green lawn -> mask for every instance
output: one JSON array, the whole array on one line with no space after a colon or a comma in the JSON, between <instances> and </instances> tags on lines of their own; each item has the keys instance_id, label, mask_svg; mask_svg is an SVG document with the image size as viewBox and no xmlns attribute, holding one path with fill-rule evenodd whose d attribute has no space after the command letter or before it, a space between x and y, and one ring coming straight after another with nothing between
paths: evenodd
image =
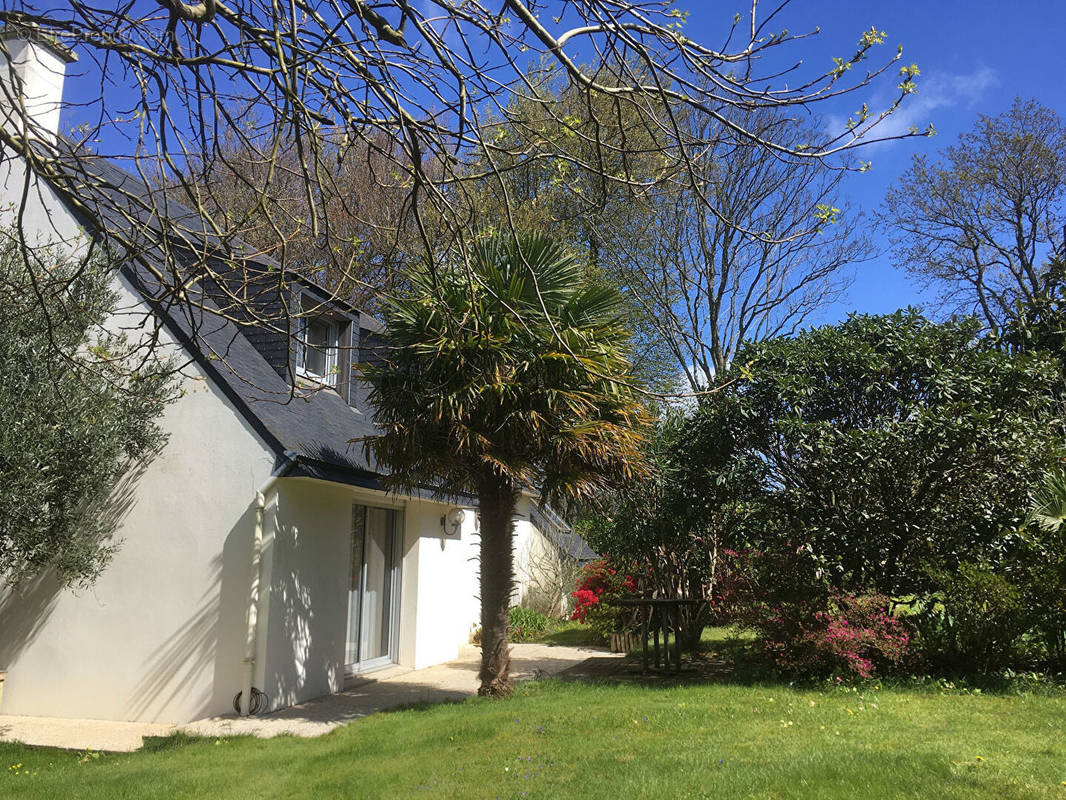
<instances>
[{"instance_id":1,"label":"green lawn","mask_svg":"<svg viewBox=\"0 0 1066 800\"><path fill-rule=\"evenodd\" d=\"M713 798L1066 798L1066 697L969 695L890 689L856 692L726 684L663 688L628 685L584 685L551 681L524 685L510 702L477 701L378 714L318 739L162 740L149 752L88 758L67 752L0 744L0 797L6 798L386 798Z\"/></svg>"},{"instance_id":2,"label":"green lawn","mask_svg":"<svg viewBox=\"0 0 1066 800\"><path fill-rule=\"evenodd\" d=\"M546 632L533 641L553 645L605 647L605 640L588 626L577 622L566 620L555 620Z\"/></svg>"}]
</instances>

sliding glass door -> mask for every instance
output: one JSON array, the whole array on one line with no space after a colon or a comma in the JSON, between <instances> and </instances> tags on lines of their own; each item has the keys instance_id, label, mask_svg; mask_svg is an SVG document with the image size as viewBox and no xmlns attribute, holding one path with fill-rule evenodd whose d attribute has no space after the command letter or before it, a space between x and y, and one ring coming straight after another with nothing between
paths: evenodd
<instances>
[{"instance_id":1,"label":"sliding glass door","mask_svg":"<svg viewBox=\"0 0 1066 800\"><path fill-rule=\"evenodd\" d=\"M403 511L358 505L354 507L348 603L348 622L345 660L349 672L361 672L394 662L398 622L400 575L403 531Z\"/></svg>"}]
</instances>

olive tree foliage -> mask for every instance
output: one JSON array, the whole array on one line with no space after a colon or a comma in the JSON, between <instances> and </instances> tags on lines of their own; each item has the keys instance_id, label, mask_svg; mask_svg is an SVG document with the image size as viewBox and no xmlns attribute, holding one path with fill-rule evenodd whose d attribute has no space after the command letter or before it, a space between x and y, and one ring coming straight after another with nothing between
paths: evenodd
<instances>
[{"instance_id":1,"label":"olive tree foliage","mask_svg":"<svg viewBox=\"0 0 1066 800\"><path fill-rule=\"evenodd\" d=\"M1016 98L1010 108L998 116L980 116L972 129L960 135L957 143L945 149L935 161L916 154L910 168L888 192L881 215L890 235L898 264L924 285L940 290L945 312L976 313L988 330L998 333L1012 320L1018 303L1031 303L1048 290L1048 258L1063 253L1066 211L1066 126L1056 112L1031 99Z\"/></svg>"},{"instance_id":2,"label":"olive tree foliage","mask_svg":"<svg viewBox=\"0 0 1066 800\"><path fill-rule=\"evenodd\" d=\"M663 0L593 0L589 2L406 0L204 0L198 4L172 0L132 4L103 0L55 5L21 0L0 10L0 23L72 48L79 57L77 69L99 77L99 91L68 98L68 118L80 124L72 140L43 137L11 87L19 79L13 73L2 91L17 113L0 119L0 142L6 155L19 155L92 225L154 278L161 301L196 304L188 285L226 264L221 313L245 322L250 318L287 334L292 309L256 302L234 288L232 260L249 268L244 219L209 213L227 205L232 185L206 180L196 170L234 152L254 152L263 162L249 188L254 192L250 214L267 213L280 238L289 224L270 209L276 184L294 182L307 192L305 225L336 277L346 274L351 251L332 240L347 236L331 219L332 180L347 180L334 166L351 151L376 158L373 192L401 192L416 241L427 255L463 250L472 220L462 199L468 181L498 174L512 155L484 138L482 120L499 113L515 96L536 96L523 75L534 59L547 58L558 64L568 83L591 102L604 96L644 114L667 109L656 146L665 173L685 182L698 148L677 118L682 111L708 120L709 146L725 130L769 155L814 161L829 159L876 136L875 128L915 87L915 66L898 67L900 51L872 60L885 35L875 28L860 34L854 48L822 66L806 67L796 49L811 33L790 33L777 27L780 7L764 14L760 6L724 19L717 44L696 42L684 35L685 14ZM797 145L771 131L748 130L729 109L806 109L879 83L879 77L899 87L885 108L856 107L850 127ZM629 144L600 140L594 127L576 132L593 147L589 170L606 176L611 160L629 154ZM97 155L115 157L156 188L143 192L95 168ZM464 158L473 148L489 154L484 173L471 174ZM145 248L162 249L163 262L143 255ZM502 222L509 226L513 204L508 203ZM284 281L282 268L270 273L279 284ZM610 173L611 181L629 182L631 178Z\"/></svg>"},{"instance_id":3,"label":"olive tree foliage","mask_svg":"<svg viewBox=\"0 0 1066 800\"><path fill-rule=\"evenodd\" d=\"M139 349L125 336L100 327L115 307L116 295L109 287L113 274L98 256L85 262L43 250L34 251L43 259L41 275L27 265L14 232L7 229L0 240L0 383L0 581L12 585L51 569L62 584L88 586L106 565L118 544L112 537L130 503L132 489L140 473L166 441L156 420L173 393L172 364L157 358L145 363Z\"/></svg>"}]
</instances>

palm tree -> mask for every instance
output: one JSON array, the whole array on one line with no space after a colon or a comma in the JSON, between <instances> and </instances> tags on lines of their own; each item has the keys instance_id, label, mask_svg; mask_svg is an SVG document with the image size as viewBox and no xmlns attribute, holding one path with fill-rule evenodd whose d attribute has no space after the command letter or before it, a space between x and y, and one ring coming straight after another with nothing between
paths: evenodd
<instances>
[{"instance_id":1,"label":"palm tree","mask_svg":"<svg viewBox=\"0 0 1066 800\"><path fill-rule=\"evenodd\" d=\"M1059 470L1048 475L1045 482L1035 500L1031 513L1031 519L1046 531L1053 533L1058 531L1066 522L1066 472Z\"/></svg>"},{"instance_id":2,"label":"palm tree","mask_svg":"<svg viewBox=\"0 0 1066 800\"><path fill-rule=\"evenodd\" d=\"M394 489L433 485L441 494L473 493L479 502L482 647L479 694L504 697L511 692L508 615L513 588L513 515L520 492L537 487L546 501L581 500L616 479L634 478L640 472L645 414L629 382L628 335L622 324L620 296L615 289L588 284L575 260L545 236L487 237L474 243L467 263L448 269L424 270L412 277L410 288L384 308L388 342L379 364L365 366L380 435L364 441L369 454L392 471L389 483Z\"/></svg>"}]
</instances>

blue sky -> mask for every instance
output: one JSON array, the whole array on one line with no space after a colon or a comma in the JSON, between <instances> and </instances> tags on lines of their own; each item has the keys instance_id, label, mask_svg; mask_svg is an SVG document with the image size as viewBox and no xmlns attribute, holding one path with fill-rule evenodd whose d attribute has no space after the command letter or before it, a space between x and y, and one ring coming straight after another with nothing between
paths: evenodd
<instances>
[{"instance_id":1,"label":"blue sky","mask_svg":"<svg viewBox=\"0 0 1066 800\"><path fill-rule=\"evenodd\" d=\"M914 152L933 153L954 142L959 133L970 128L979 113L994 115L1006 109L1016 95L1031 96L1066 117L1066 0L1006 2L999 0L928 0L922 3L883 2L879 0L794 0L774 29L785 27L795 33L821 26L820 36L790 46L796 58L803 58L809 71L829 65L831 57L851 54L860 34L872 25L889 34L881 52L890 58L897 44L903 44L905 61L920 66L919 93L910 97L893 125L902 130L912 123L922 127L933 122L937 136L864 147L862 158L873 162L873 171L850 178L847 188L854 206L869 211L878 207L889 185L906 169ZM832 322L852 310L880 313L926 300L901 271L894 269L889 254L884 252L874 260L860 265L848 301L827 309L822 320ZM734 10L717 0L713 2L688 2L691 14L685 29L688 36L713 44ZM836 113L846 113L864 100L877 99L876 91L857 95ZM733 0L737 11L744 11L746 3ZM764 12L773 6L763 0ZM882 249L888 244L879 236Z\"/></svg>"}]
</instances>

